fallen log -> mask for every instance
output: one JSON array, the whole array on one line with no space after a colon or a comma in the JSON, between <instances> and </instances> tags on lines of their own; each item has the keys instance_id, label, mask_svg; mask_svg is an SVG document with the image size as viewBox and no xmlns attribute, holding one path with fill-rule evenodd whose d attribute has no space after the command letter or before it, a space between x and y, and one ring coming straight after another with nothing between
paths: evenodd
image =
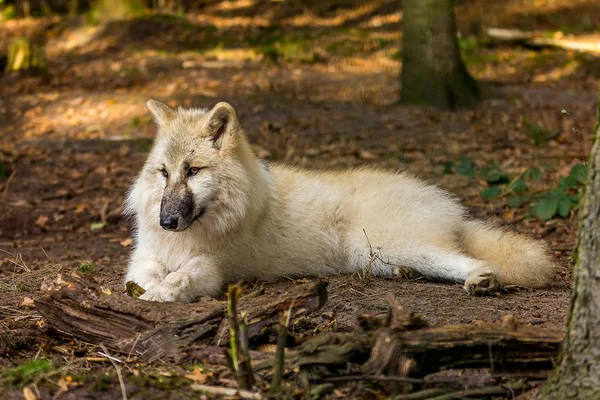
<instances>
[{"instance_id":1,"label":"fallen log","mask_svg":"<svg viewBox=\"0 0 600 400\"><path fill-rule=\"evenodd\" d=\"M139 356L142 361L180 359L191 344L228 345L227 301L206 300L188 304L147 302L105 289L92 279L75 272L71 276L60 275L53 281L44 283L45 294L35 303L37 309L51 327L63 333L94 344L103 344L112 351ZM326 283L318 280L289 287L283 292L269 287L260 295L248 295L241 298L238 310L246 314L248 322L247 333L249 341L253 341L269 333L270 327L277 323L282 312L290 310L292 319L306 316L322 307L327 299Z\"/></svg>"},{"instance_id":2,"label":"fallen log","mask_svg":"<svg viewBox=\"0 0 600 400\"><path fill-rule=\"evenodd\" d=\"M495 28L487 28L486 33L489 38L495 41L510 44L516 44L531 48L559 48L565 50L593 53L600 53L600 43L593 41L586 41L544 37L532 32L522 31L513 29Z\"/></svg>"},{"instance_id":3,"label":"fallen log","mask_svg":"<svg viewBox=\"0 0 600 400\"><path fill-rule=\"evenodd\" d=\"M511 315L506 315L500 323L472 325L456 325L431 327L417 315L404 310L393 296L387 296L391 310L375 330L369 330L373 323L363 324L370 328L349 333L324 333L300 345L294 353L288 355L293 367L309 368L313 366L338 367L350 362L361 365L364 375L379 376L413 377L418 378L446 369L479 368L489 368L493 371L537 371L551 369L564 337L563 333L549 331L520 323Z\"/></svg>"}]
</instances>

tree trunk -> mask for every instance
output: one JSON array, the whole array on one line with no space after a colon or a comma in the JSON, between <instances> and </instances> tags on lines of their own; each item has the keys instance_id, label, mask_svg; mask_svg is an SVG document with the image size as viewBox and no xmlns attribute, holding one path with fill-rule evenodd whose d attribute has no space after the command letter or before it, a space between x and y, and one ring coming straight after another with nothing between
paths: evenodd
<instances>
[{"instance_id":1,"label":"tree trunk","mask_svg":"<svg viewBox=\"0 0 600 400\"><path fill-rule=\"evenodd\" d=\"M403 0L403 46L401 82L402 80L401 103L408 104L420 104L433 106L445 109L452 109L462 106L473 106L477 101L479 92L476 81L471 77L465 67L461 57L456 34L456 24L454 11L453 0Z\"/></svg>"},{"instance_id":2,"label":"tree trunk","mask_svg":"<svg viewBox=\"0 0 600 400\"><path fill-rule=\"evenodd\" d=\"M44 70L46 67L46 62L43 47L33 43L32 41L26 38L16 38L10 42L8 49L8 60L5 68L5 72L13 72L31 70Z\"/></svg>"},{"instance_id":3,"label":"tree trunk","mask_svg":"<svg viewBox=\"0 0 600 400\"><path fill-rule=\"evenodd\" d=\"M98 0L95 4L92 10L93 17L98 21L121 19L143 15L145 10L143 1L139 0Z\"/></svg>"},{"instance_id":4,"label":"tree trunk","mask_svg":"<svg viewBox=\"0 0 600 400\"><path fill-rule=\"evenodd\" d=\"M592 151L588 168L588 180L580 213L578 249L574 271L574 279L568 323L559 361L545 387L544 394L546 399L600 399L600 393L600 104L599 104Z\"/></svg>"}]
</instances>

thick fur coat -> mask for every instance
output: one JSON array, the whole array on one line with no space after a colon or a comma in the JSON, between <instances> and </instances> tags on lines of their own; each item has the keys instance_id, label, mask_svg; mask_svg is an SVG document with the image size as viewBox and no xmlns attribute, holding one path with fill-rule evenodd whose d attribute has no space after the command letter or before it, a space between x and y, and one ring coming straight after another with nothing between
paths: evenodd
<instances>
[{"instance_id":1,"label":"thick fur coat","mask_svg":"<svg viewBox=\"0 0 600 400\"><path fill-rule=\"evenodd\" d=\"M254 155L233 108L228 103L219 103L211 110L173 108L151 99L147 104L159 128L154 147L128 195L126 202L127 210L135 219L135 247L127 270L126 281L133 280L147 290L142 299L156 301L191 301L199 295L217 295L226 283L249 278L272 279L279 277L317 276L357 272L367 269L375 275L391 275L399 267L412 269L430 279L464 283L466 291L471 294L485 294L507 284L535 287L545 286L555 275L555 267L543 245L526 237L498 229L479 221L467 220L464 209L457 200L444 191L404 173L394 173L367 168L338 172L315 172L282 165L266 165Z\"/></svg>"}]
</instances>

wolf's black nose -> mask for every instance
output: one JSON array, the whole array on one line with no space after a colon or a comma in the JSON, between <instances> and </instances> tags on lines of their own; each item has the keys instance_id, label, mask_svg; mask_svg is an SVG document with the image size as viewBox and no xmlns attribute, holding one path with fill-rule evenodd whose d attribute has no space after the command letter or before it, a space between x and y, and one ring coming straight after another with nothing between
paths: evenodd
<instances>
[{"instance_id":1,"label":"wolf's black nose","mask_svg":"<svg viewBox=\"0 0 600 400\"><path fill-rule=\"evenodd\" d=\"M168 230L173 230L177 228L178 224L178 218L169 217L165 217L160 219L160 225L163 229Z\"/></svg>"}]
</instances>

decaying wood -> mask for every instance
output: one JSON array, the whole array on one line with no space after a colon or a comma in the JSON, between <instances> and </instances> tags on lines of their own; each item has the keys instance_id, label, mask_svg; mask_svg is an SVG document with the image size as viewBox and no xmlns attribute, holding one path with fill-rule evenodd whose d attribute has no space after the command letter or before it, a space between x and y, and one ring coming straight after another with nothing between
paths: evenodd
<instances>
[{"instance_id":1,"label":"decaying wood","mask_svg":"<svg viewBox=\"0 0 600 400\"><path fill-rule=\"evenodd\" d=\"M407 312L391 294L387 298L390 308L386 315L359 317L359 328L353 332L330 332L320 334L285 354L285 368L288 374L299 368L322 382L340 374L349 363L361 367L363 379L394 382L401 393L410 390L413 383L417 385L424 382L421 378L441 370L455 368L490 368L493 374L519 372L520 376L551 369L564 335L521 324L511 315L506 315L500 323L472 325L430 326L418 315ZM78 274L62 276L47 286L48 292L35 304L39 311L55 329L124 354L134 354L147 361L169 358L188 361L199 360L215 364L227 364L219 345L228 345L227 302L206 300L193 304L144 302L121 294L104 290L95 282ZM240 298L238 308L248 322L247 332L250 343L261 337L278 322L283 312L291 309L291 319L309 314L322 306L326 297L325 284L319 280L285 289L284 293L269 288L259 295L251 294ZM249 351L252 370L268 375L275 365L274 354ZM315 366L319 372L329 368L330 374L309 374Z\"/></svg>"},{"instance_id":2,"label":"decaying wood","mask_svg":"<svg viewBox=\"0 0 600 400\"><path fill-rule=\"evenodd\" d=\"M488 28L486 31L488 37L493 40L498 42L519 44L531 48L544 48L549 47L582 52L595 53L600 53L600 43L594 42L577 41L561 38L553 38L543 37L533 32L529 32L512 29L494 28Z\"/></svg>"},{"instance_id":3,"label":"decaying wood","mask_svg":"<svg viewBox=\"0 0 600 400\"><path fill-rule=\"evenodd\" d=\"M45 294L35 302L37 309L51 326L64 333L94 344L103 344L112 351L136 355L146 361L169 358L180 359L190 345L197 343L228 345L226 302L207 300L191 304L146 302L102 288L98 283L77 273L68 276L60 274L56 280L44 284ZM318 280L288 288L283 293L271 288L259 296L248 296L240 298L239 311L245 313L248 322L247 335L250 341L260 338L278 321L283 311L291 310L292 319L305 316L322 307L326 300L326 283Z\"/></svg>"},{"instance_id":4,"label":"decaying wood","mask_svg":"<svg viewBox=\"0 0 600 400\"><path fill-rule=\"evenodd\" d=\"M501 323L474 325L457 325L430 327L419 316L404 311L393 297L388 298L391 308L384 325L374 330L362 330L349 333L330 333L322 334L299 346L296 352L289 357L293 362L293 366L308 367L317 365L335 367L351 362L362 365L362 370L367 375L382 376L421 377L444 369L459 368L490 368L494 371L534 371L551 369L564 334L521 324L511 315L506 315Z\"/></svg>"}]
</instances>

